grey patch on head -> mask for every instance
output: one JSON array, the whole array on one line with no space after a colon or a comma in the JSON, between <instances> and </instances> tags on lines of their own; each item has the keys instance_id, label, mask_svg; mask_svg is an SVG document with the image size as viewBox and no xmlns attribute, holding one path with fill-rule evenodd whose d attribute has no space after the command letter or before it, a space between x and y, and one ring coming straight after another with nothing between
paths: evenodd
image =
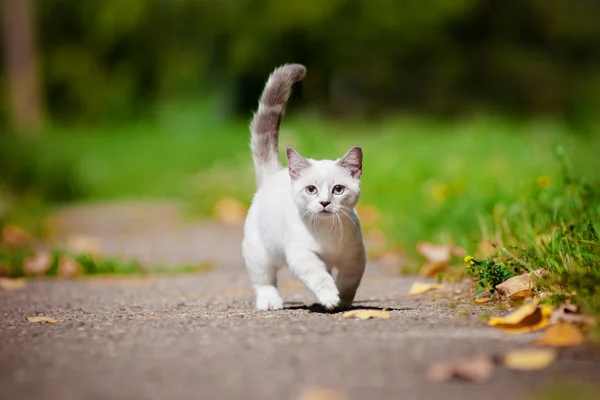
<instances>
[{"instance_id":1,"label":"grey patch on head","mask_svg":"<svg viewBox=\"0 0 600 400\"><path fill-rule=\"evenodd\" d=\"M354 146L341 158L339 159L338 164L344 168L348 169L353 177L360 178L362 171L362 165L363 155L362 150L360 146Z\"/></svg>"},{"instance_id":2,"label":"grey patch on head","mask_svg":"<svg viewBox=\"0 0 600 400\"><path fill-rule=\"evenodd\" d=\"M294 178L299 177L302 171L310 166L310 162L302 156L294 149L290 146L286 146L286 153L288 161L288 168L290 175Z\"/></svg>"},{"instance_id":3,"label":"grey patch on head","mask_svg":"<svg viewBox=\"0 0 600 400\"><path fill-rule=\"evenodd\" d=\"M306 73L306 69L303 65L297 64L288 64L275 69L267 81L259 102L259 108L254 117L251 123L251 145L255 165L275 170L281 167L278 150L278 138L279 130L282 118L285 112L285 106L289 98L292 86L297 82L303 79Z\"/></svg>"}]
</instances>

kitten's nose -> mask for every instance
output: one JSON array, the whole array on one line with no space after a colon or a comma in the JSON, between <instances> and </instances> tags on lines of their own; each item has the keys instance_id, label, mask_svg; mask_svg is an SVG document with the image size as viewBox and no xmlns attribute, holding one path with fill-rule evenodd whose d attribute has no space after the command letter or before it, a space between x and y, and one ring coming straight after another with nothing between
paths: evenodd
<instances>
[{"instance_id":1,"label":"kitten's nose","mask_svg":"<svg viewBox=\"0 0 600 400\"><path fill-rule=\"evenodd\" d=\"M325 209L331 202L329 201L321 201L319 202Z\"/></svg>"}]
</instances>

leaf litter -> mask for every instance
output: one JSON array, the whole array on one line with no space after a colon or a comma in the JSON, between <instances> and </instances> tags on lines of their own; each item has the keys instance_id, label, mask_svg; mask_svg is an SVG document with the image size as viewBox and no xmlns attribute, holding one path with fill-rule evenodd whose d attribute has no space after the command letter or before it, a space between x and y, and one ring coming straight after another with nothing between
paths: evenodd
<instances>
[{"instance_id":1,"label":"leaf litter","mask_svg":"<svg viewBox=\"0 0 600 400\"><path fill-rule=\"evenodd\" d=\"M356 309L358 310L353 310L345 312L342 317L344 319L358 319L362 320L375 319L391 319L391 313L385 310L369 309Z\"/></svg>"},{"instance_id":2,"label":"leaf litter","mask_svg":"<svg viewBox=\"0 0 600 400\"><path fill-rule=\"evenodd\" d=\"M30 317L27 317L27 321L30 323L46 323L55 324L59 322L53 318L46 316L34 316Z\"/></svg>"},{"instance_id":3,"label":"leaf litter","mask_svg":"<svg viewBox=\"0 0 600 400\"><path fill-rule=\"evenodd\" d=\"M499 317L493 317L488 321L488 325L498 328L507 333L523 333L536 331L544 328L549 325L553 309L550 305L540 305L538 299L532 301L524 304L515 311L505 316Z\"/></svg>"},{"instance_id":4,"label":"leaf litter","mask_svg":"<svg viewBox=\"0 0 600 400\"><path fill-rule=\"evenodd\" d=\"M444 286L440 284L432 284L420 282L414 282L410 290L409 291L409 295L415 295L424 293L429 291L441 289Z\"/></svg>"}]
</instances>

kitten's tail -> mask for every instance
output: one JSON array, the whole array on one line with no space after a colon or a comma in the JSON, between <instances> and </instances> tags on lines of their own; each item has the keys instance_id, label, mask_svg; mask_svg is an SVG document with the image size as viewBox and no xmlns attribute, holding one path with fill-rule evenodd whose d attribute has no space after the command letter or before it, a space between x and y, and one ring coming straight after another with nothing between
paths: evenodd
<instances>
[{"instance_id":1,"label":"kitten's tail","mask_svg":"<svg viewBox=\"0 0 600 400\"><path fill-rule=\"evenodd\" d=\"M298 64L286 64L274 70L267 81L259 102L258 110L255 114L250 126L251 134L251 146L255 168L257 187L269 176L282 168L278 150L278 139L280 123L285 111L285 107L289 98L292 86L304 78L307 69L302 65Z\"/></svg>"}]
</instances>

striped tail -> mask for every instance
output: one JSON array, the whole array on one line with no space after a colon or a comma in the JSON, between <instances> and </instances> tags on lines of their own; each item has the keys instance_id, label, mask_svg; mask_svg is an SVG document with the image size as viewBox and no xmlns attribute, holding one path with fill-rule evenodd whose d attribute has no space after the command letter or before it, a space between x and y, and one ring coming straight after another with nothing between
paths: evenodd
<instances>
[{"instance_id":1,"label":"striped tail","mask_svg":"<svg viewBox=\"0 0 600 400\"><path fill-rule=\"evenodd\" d=\"M258 110L255 114L250 126L251 134L251 147L255 168L257 187L268 177L282 168L278 150L278 138L280 125L293 85L303 79L306 73L306 68L299 64L286 64L274 70L267 81L259 102Z\"/></svg>"}]
</instances>

